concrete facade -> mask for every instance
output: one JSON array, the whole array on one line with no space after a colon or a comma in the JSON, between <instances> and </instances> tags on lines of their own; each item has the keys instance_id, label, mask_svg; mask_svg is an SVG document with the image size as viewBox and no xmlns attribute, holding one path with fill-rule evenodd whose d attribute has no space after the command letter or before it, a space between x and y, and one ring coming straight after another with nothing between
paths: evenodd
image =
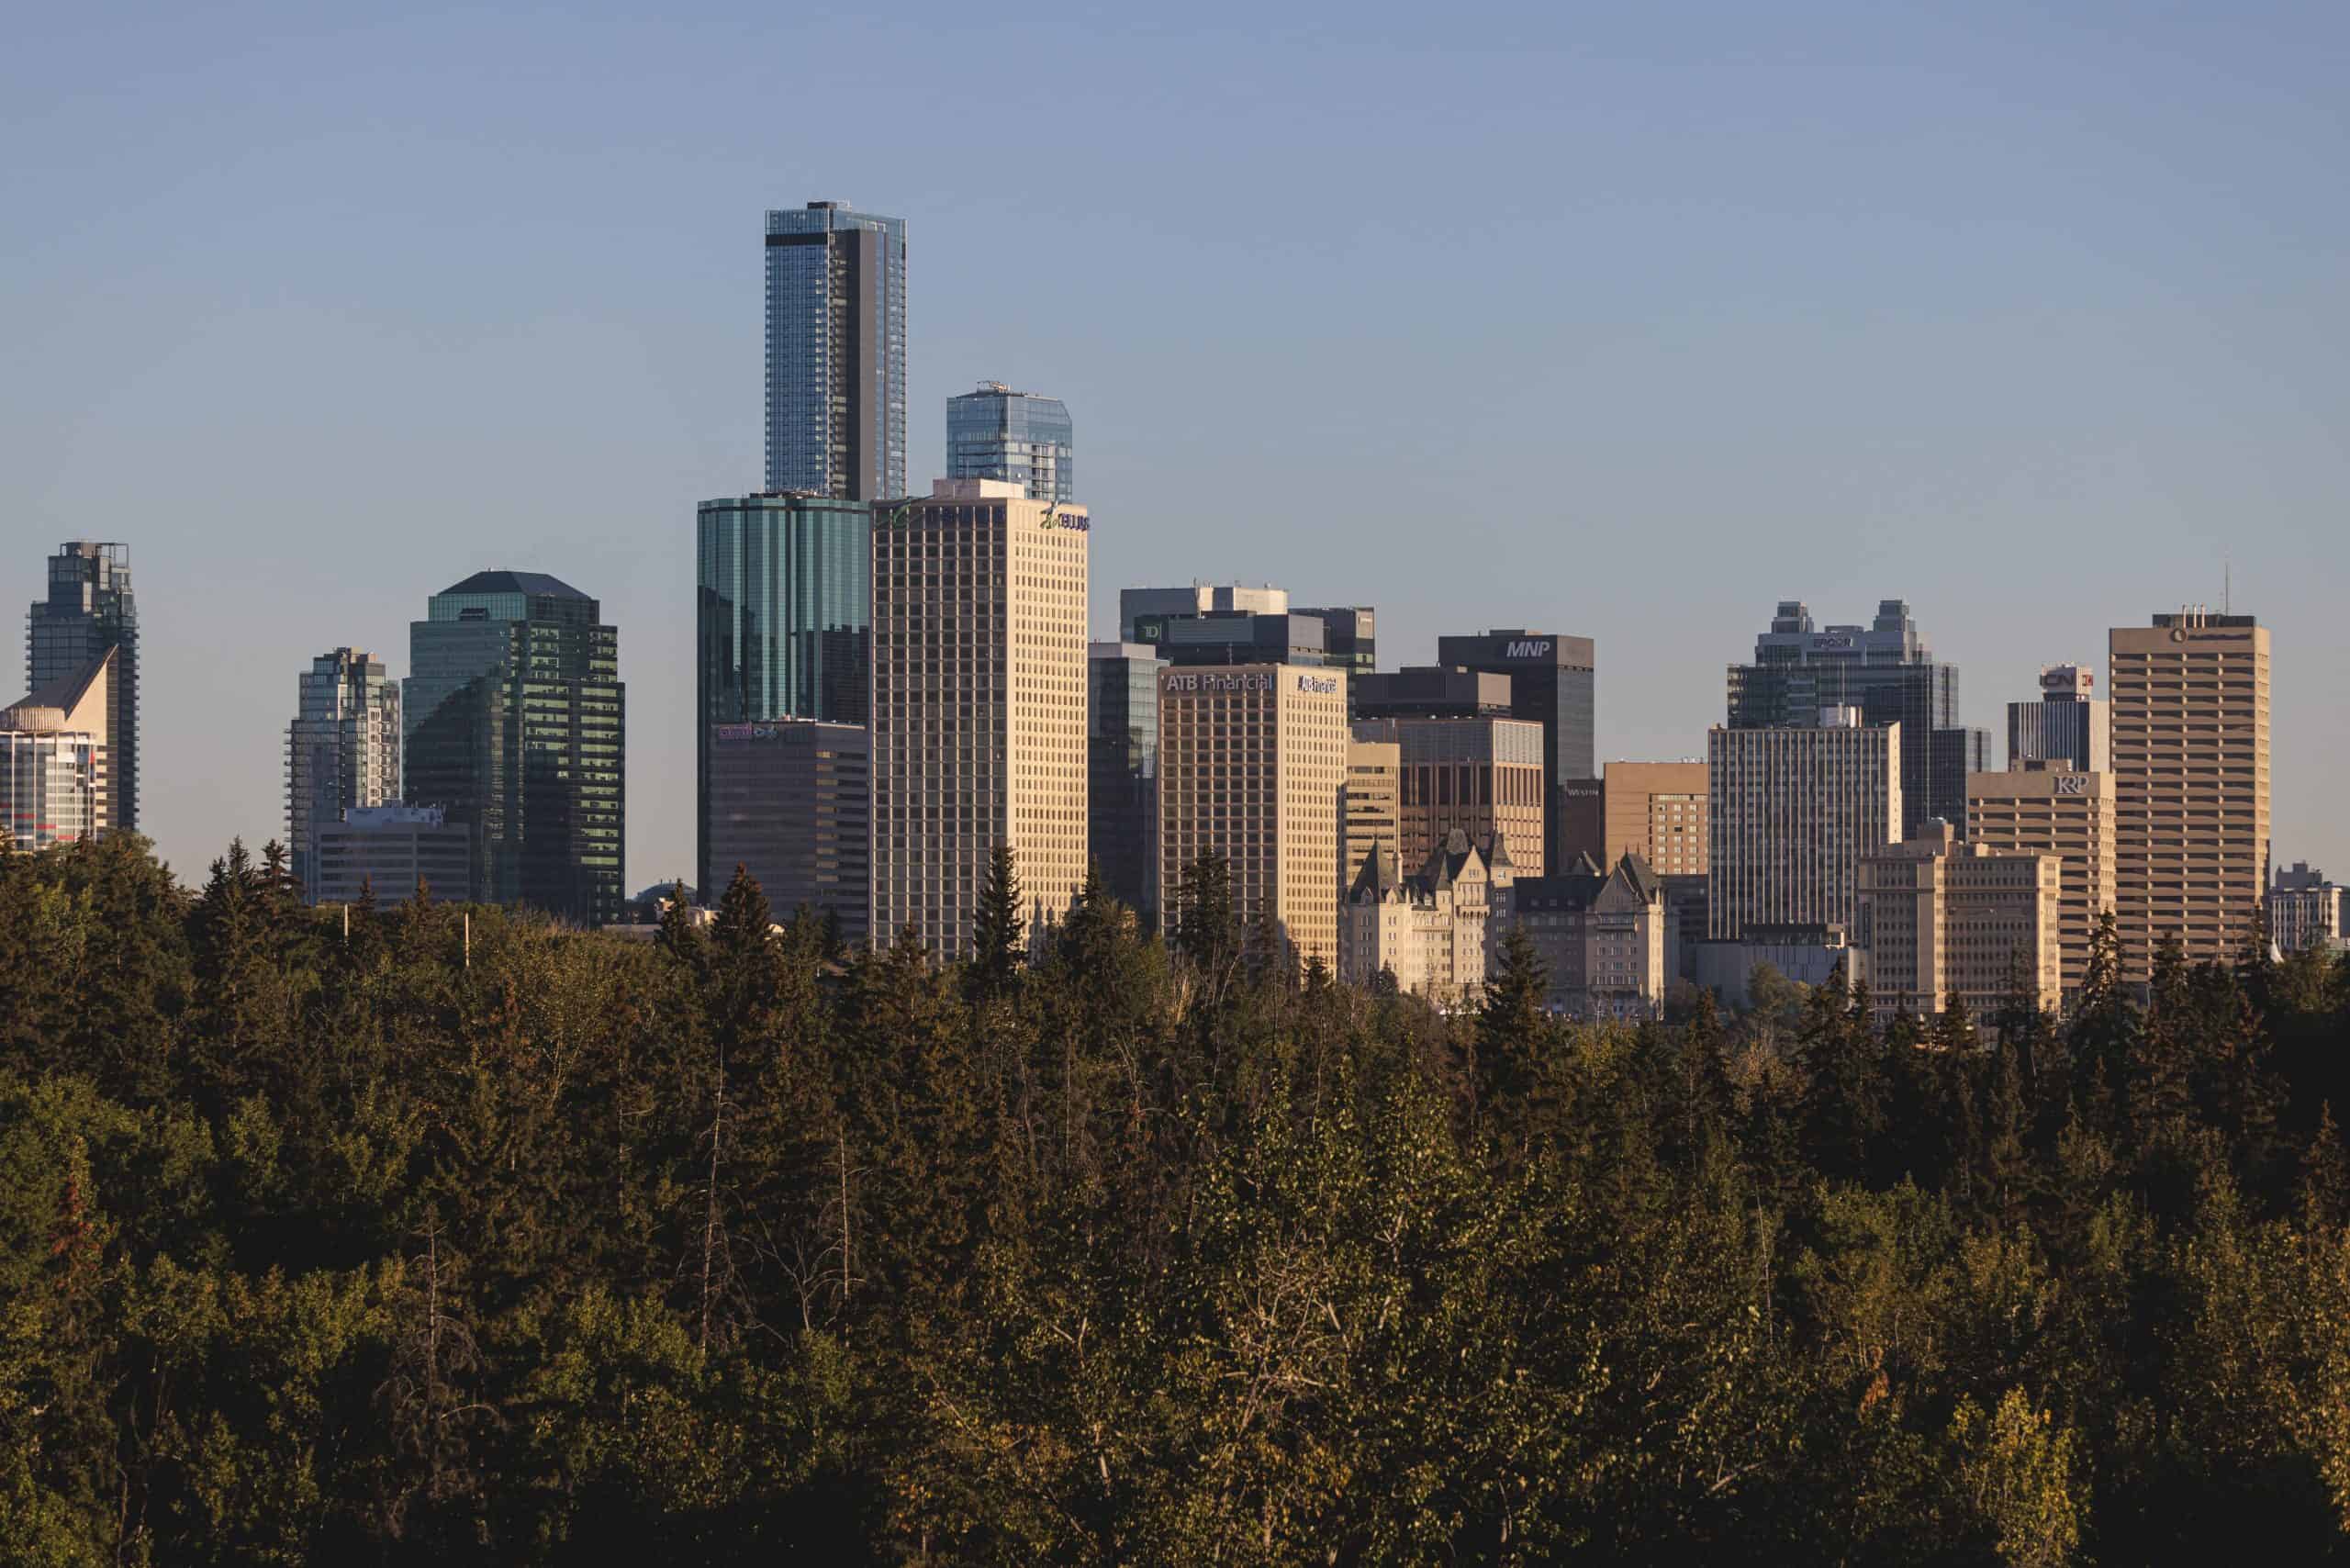
<instances>
[{"instance_id":1,"label":"concrete facade","mask_svg":"<svg viewBox=\"0 0 2350 1568\"><path fill-rule=\"evenodd\" d=\"M2054 855L2061 862L2059 931L2063 993L2068 1002L2077 994L2087 971L2091 942L2100 916L2115 904L2115 785L2110 774L2077 771L2028 759L2006 772L1970 774L1965 839L1994 852Z\"/></svg>"},{"instance_id":2,"label":"concrete facade","mask_svg":"<svg viewBox=\"0 0 2350 1568\"><path fill-rule=\"evenodd\" d=\"M1707 800L1709 773L1703 760L1672 762L1610 761L1602 775L1606 849L1615 857L1634 853L1659 876L1704 875L1708 864Z\"/></svg>"},{"instance_id":3,"label":"concrete facade","mask_svg":"<svg viewBox=\"0 0 2350 1568\"><path fill-rule=\"evenodd\" d=\"M1852 927L1857 915L1860 861L1898 839L1903 817L1901 725L1863 726L1856 710L1829 710L1816 727L1711 730L1708 736L1708 934L1713 940L1735 940L1754 924Z\"/></svg>"},{"instance_id":4,"label":"concrete facade","mask_svg":"<svg viewBox=\"0 0 2350 1568\"><path fill-rule=\"evenodd\" d=\"M994 847L1013 849L1033 937L1047 917L1065 918L1083 884L1088 857L1087 610L1089 523L1083 510L1034 501L1011 481L938 479L930 496L879 513L873 531L873 940L886 944L910 924L926 945L952 960L966 954Z\"/></svg>"},{"instance_id":5,"label":"concrete facade","mask_svg":"<svg viewBox=\"0 0 2350 1568\"><path fill-rule=\"evenodd\" d=\"M1163 924L1181 918L1173 904L1186 868L1213 850L1229 864L1236 909L1250 939L1269 913L1299 961L1317 955L1335 969L1339 964L1339 870L1348 756L1345 673L1268 664L1214 668L1170 668L1158 675L1159 761L1158 849Z\"/></svg>"},{"instance_id":6,"label":"concrete facade","mask_svg":"<svg viewBox=\"0 0 2350 1568\"><path fill-rule=\"evenodd\" d=\"M2061 1001L2063 967L2059 928L2061 862L2053 854L2002 853L1958 841L1953 825L1930 818L1920 831L1862 862L1860 942L1866 951L1863 969L1876 1016L1884 1020L1903 1010L1920 1017L1940 1014L1953 993L1977 1019L1998 1009L2020 977L2040 1008L2053 1011Z\"/></svg>"},{"instance_id":7,"label":"concrete facade","mask_svg":"<svg viewBox=\"0 0 2350 1568\"><path fill-rule=\"evenodd\" d=\"M2146 979L2154 949L2164 936L2177 936L2188 961L2232 962L2256 936L2270 871L2270 633L2253 618L2191 609L2154 616L2148 628L2114 628L2109 634L2117 814L2116 913L2125 976Z\"/></svg>"},{"instance_id":8,"label":"concrete facade","mask_svg":"<svg viewBox=\"0 0 2350 1568\"><path fill-rule=\"evenodd\" d=\"M1544 814L1543 735L1539 725L1527 720L1482 717L1366 720L1352 726L1355 740L1393 743L1400 748L1400 860L1405 866L1422 863L1444 845L1453 830L1463 831L1489 864L1506 857L1520 876L1541 874Z\"/></svg>"},{"instance_id":9,"label":"concrete facade","mask_svg":"<svg viewBox=\"0 0 2350 1568\"><path fill-rule=\"evenodd\" d=\"M1511 927L1528 935L1549 973L1548 1004L1551 1011L1580 1018L1639 1020L1659 1016L1672 974L1668 955L1674 943L1662 882L1639 856L1627 852L1606 872L1585 857L1563 875L1518 879L1499 900L1503 913L1494 919L1494 944Z\"/></svg>"}]
</instances>

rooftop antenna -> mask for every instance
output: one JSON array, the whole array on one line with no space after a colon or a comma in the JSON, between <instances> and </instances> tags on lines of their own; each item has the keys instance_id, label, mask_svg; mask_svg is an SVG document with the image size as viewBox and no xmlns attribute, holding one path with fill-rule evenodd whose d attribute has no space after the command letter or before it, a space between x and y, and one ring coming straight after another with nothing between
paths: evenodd
<instances>
[{"instance_id":1,"label":"rooftop antenna","mask_svg":"<svg viewBox=\"0 0 2350 1568\"><path fill-rule=\"evenodd\" d=\"M2223 554L2223 615L2232 614L2232 554Z\"/></svg>"}]
</instances>

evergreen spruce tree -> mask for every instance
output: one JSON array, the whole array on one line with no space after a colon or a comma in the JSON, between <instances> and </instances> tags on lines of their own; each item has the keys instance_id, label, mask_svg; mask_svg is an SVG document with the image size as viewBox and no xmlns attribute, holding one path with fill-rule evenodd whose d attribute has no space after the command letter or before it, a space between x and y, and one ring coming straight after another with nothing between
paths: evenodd
<instances>
[{"instance_id":1,"label":"evergreen spruce tree","mask_svg":"<svg viewBox=\"0 0 2350 1568\"><path fill-rule=\"evenodd\" d=\"M993 849L974 922L968 980L973 999L998 998L1011 993L1026 957L1025 925L1014 853L1009 845L998 844Z\"/></svg>"},{"instance_id":2,"label":"evergreen spruce tree","mask_svg":"<svg viewBox=\"0 0 2350 1568\"><path fill-rule=\"evenodd\" d=\"M1489 971L1473 1032L1475 1058L1470 1065L1470 1080L1476 1103L1484 1114L1522 1113L1542 1072L1550 1051L1551 1028L1547 1010L1549 971L1525 929L1513 924L1504 936L1494 967Z\"/></svg>"}]
</instances>

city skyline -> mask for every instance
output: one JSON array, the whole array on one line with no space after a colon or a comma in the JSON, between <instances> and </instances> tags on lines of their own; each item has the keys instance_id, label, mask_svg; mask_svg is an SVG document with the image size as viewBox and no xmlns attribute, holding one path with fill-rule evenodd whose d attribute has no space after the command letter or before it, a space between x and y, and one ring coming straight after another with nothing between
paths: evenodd
<instances>
[{"instance_id":1,"label":"city skyline","mask_svg":"<svg viewBox=\"0 0 2350 1568\"><path fill-rule=\"evenodd\" d=\"M2017 17L1908 39L1847 29L1760 95L1710 96L1730 60L1809 33L1724 14L1715 40L1686 42L1623 18L1585 55L1530 20L1513 27L1524 64L1446 49L1314 60L1292 41L1251 60L1239 81L1285 87L1233 114L1229 25L1207 18L1161 59L1181 94L1143 117L1106 105L1049 202L1055 223L930 167L941 129L968 109L986 49L897 41L891 78L947 89L880 130L853 110L870 80L811 84L811 126L787 153L674 42L591 29L563 44L589 83L690 62L701 120L662 143L643 116L686 102L666 85L606 125L532 82L509 96L468 75L444 89L442 138L397 138L375 122L451 53L494 60L520 35L420 29L418 53L350 50L330 27L285 41L317 135L285 137L265 104L226 116L240 76L221 40L178 22L131 39L64 30L0 67L36 130L90 149L72 184L38 170L5 215L26 415L0 435L17 538L0 575L20 604L40 596L38 552L59 538L129 539L142 589L142 742L180 766L141 816L184 879L240 834L257 845L279 820L274 751L288 664L350 639L394 648L416 601L472 568L520 566L600 586L641 690L690 688L689 567L677 543L694 498L744 493L761 465L758 274L747 259L749 215L836 195L905 218L914 237L906 420L910 489L944 472L944 400L988 375L1063 398L1086 433L1085 498L1096 516L1090 634L1108 638L1122 585L1237 577L1381 608L1383 666L1428 662L1438 631L1554 625L1602 644L1596 761L1695 756L1760 610L1778 596L1850 610L1900 594L1965 676L1963 722L1994 730L2046 664L2104 665L2104 633L2182 600L2255 611L2278 640L2273 843L2279 861L2350 864L2324 783L2350 763L2350 629L2333 609L2350 552L2333 513L2350 471L2334 439L2350 402L2329 338L2333 274L2278 257L2328 255L2341 223L2302 195L2344 145L2322 72L2174 17L2137 33L2142 76L2120 94L2080 34ZM690 704L674 700L631 713L631 889L691 871ZM1376 89L1400 102L1335 158L1271 136L1281 101L1339 106ZM171 143L106 133L107 96L77 102L56 84L99 76L185 128ZM1587 140L1641 153L1620 175L1481 152ZM2010 107L1964 142L1948 60L2008 86ZM1422 298L1428 270L1477 256L1495 266L1471 297ZM334 544L297 501L333 483L350 511ZM1262 242L1230 221L1246 203L1277 203L1295 221ZM401 221L330 193L367 183ZM139 233L173 234L174 264L157 269ZM147 510L155 474L172 476L169 520ZM1046 240L1075 229L1086 248L1058 265ZM1774 106L1826 84L1807 120ZM544 135L507 137L506 115L539 116ZM2258 107L2237 103L2222 78L2266 86ZM1427 207L1394 199L1408 184L1448 192ZM1464 417L1422 419L1436 386ZM861 23L808 34L845 50ZM2086 131L2083 104L2127 134Z\"/></svg>"}]
</instances>

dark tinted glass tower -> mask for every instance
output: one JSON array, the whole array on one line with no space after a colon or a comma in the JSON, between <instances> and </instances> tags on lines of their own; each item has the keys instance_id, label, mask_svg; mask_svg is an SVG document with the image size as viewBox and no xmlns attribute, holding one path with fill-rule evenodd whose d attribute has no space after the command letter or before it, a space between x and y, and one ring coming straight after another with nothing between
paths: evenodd
<instances>
[{"instance_id":1,"label":"dark tinted glass tower","mask_svg":"<svg viewBox=\"0 0 2350 1568\"><path fill-rule=\"evenodd\" d=\"M616 627L600 623L599 602L546 574L502 571L481 572L431 598L427 620L411 623L411 672L403 688L406 791L412 804L444 807L448 820L472 825L476 895L485 902L525 904L587 925L621 919L624 843L624 688L618 676Z\"/></svg>"},{"instance_id":2,"label":"dark tinted glass tower","mask_svg":"<svg viewBox=\"0 0 2350 1568\"><path fill-rule=\"evenodd\" d=\"M1904 836L1930 816L1959 823L1965 821L1964 773L1952 763L1979 742L1960 738L1937 741L1938 733L1960 728L1957 666L1933 660L1902 599L1886 599L1870 626L1839 625L1817 629L1805 603L1781 600L1768 632L1758 636L1752 664L1729 666L1727 725L1734 729L1817 725L1822 709L1857 708L1868 726L1901 723ZM1938 750L1945 764L1938 776L1935 765Z\"/></svg>"},{"instance_id":3,"label":"dark tinted glass tower","mask_svg":"<svg viewBox=\"0 0 2350 1568\"><path fill-rule=\"evenodd\" d=\"M836 202L812 202L801 210L769 210L766 223L766 487L769 491L796 490L860 500L906 494L905 225L901 219L856 212Z\"/></svg>"},{"instance_id":4,"label":"dark tinted glass tower","mask_svg":"<svg viewBox=\"0 0 2350 1568\"><path fill-rule=\"evenodd\" d=\"M1073 426L1065 404L1058 399L1013 390L1001 383L986 382L975 391L950 398L947 404L947 476L998 479L1021 484L1029 498L1064 504L1073 501Z\"/></svg>"},{"instance_id":5,"label":"dark tinted glass tower","mask_svg":"<svg viewBox=\"0 0 2350 1568\"><path fill-rule=\"evenodd\" d=\"M711 766L713 726L771 722L789 718L861 725L869 718L872 511L866 503L793 494L714 499L699 505L697 522L698 878L702 898L714 903L732 868L711 864Z\"/></svg>"},{"instance_id":6,"label":"dark tinted glass tower","mask_svg":"<svg viewBox=\"0 0 2350 1568\"><path fill-rule=\"evenodd\" d=\"M1136 911L1147 930L1157 916L1158 672L1167 666L1150 645L1129 643L1095 643L1089 645L1089 829L1091 854L1112 894Z\"/></svg>"},{"instance_id":7,"label":"dark tinted glass tower","mask_svg":"<svg viewBox=\"0 0 2350 1568\"><path fill-rule=\"evenodd\" d=\"M27 688L34 691L81 671L111 648L117 653L107 705L112 830L139 832L139 689L138 626L127 543L69 540L48 559L48 596L29 608L27 646Z\"/></svg>"},{"instance_id":8,"label":"dark tinted glass tower","mask_svg":"<svg viewBox=\"0 0 2350 1568\"><path fill-rule=\"evenodd\" d=\"M1572 865L1576 854L1590 854L1596 862L1606 862L1595 742L1595 648L1592 639L1503 628L1479 635L1440 636L1438 665L1510 676L1511 716L1539 722L1544 729L1546 804L1543 864L1555 870Z\"/></svg>"}]
</instances>

